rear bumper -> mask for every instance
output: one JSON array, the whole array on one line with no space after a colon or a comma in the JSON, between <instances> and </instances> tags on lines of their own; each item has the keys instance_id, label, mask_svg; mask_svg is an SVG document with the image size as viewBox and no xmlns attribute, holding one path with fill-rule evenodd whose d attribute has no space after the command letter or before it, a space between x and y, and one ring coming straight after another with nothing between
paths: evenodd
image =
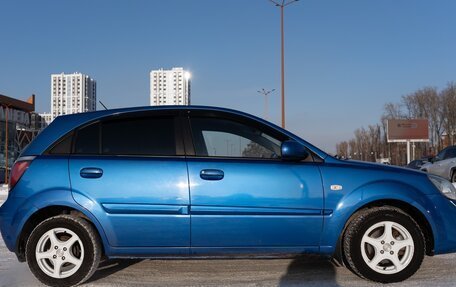
<instances>
[{"instance_id":1,"label":"rear bumper","mask_svg":"<svg viewBox=\"0 0 456 287\"><path fill-rule=\"evenodd\" d=\"M17 254L17 244L20 233L25 222L28 217L36 211L36 208L24 203L25 203L25 198L10 196L4 203L0 208L0 231L3 239L8 250Z\"/></svg>"}]
</instances>

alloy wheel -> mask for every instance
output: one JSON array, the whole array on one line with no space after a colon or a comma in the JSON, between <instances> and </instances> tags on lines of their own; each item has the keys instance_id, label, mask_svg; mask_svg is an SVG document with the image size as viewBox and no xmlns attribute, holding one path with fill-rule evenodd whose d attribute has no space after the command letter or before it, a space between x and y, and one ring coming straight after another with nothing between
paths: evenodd
<instances>
[{"instance_id":1,"label":"alloy wheel","mask_svg":"<svg viewBox=\"0 0 456 287\"><path fill-rule=\"evenodd\" d=\"M366 264L373 270L382 274L394 274L403 270L409 265L413 258L415 245L412 237L410 233L405 227L398 223L390 221L382 221L370 227L364 234L361 241L361 251L362 257Z\"/></svg>"},{"instance_id":2,"label":"alloy wheel","mask_svg":"<svg viewBox=\"0 0 456 287\"><path fill-rule=\"evenodd\" d=\"M59 279L66 278L76 273L81 266L84 258L84 247L81 240L75 232L65 228L55 228L48 231L41 236L36 246L35 256L39 267L44 273L51 277Z\"/></svg>"}]
</instances>

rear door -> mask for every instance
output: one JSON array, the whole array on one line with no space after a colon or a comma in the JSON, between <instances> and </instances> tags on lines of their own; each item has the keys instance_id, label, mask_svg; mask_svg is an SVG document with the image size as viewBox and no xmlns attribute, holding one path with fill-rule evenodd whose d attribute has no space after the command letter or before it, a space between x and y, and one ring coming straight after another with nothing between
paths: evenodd
<instances>
[{"instance_id":1,"label":"rear door","mask_svg":"<svg viewBox=\"0 0 456 287\"><path fill-rule=\"evenodd\" d=\"M70 158L70 170L72 190L74 198L96 215L105 229L110 245L114 247L182 247L188 251L190 240L189 194L186 162L184 156L180 125L174 112L156 112L116 116L92 123L77 130L74 142L73 153ZM92 205L90 201L97 203ZM101 210L97 209L101 205Z\"/></svg>"},{"instance_id":2,"label":"rear door","mask_svg":"<svg viewBox=\"0 0 456 287\"><path fill-rule=\"evenodd\" d=\"M188 164L191 199L192 229L191 238L193 254L221 252L249 253L255 250L262 252L300 252L318 249L322 225L323 191L318 163L313 162L312 157L302 162L289 162L280 160L280 150L282 141L289 138L254 121L241 120L214 113L207 115L191 111L188 121L194 145L189 147Z\"/></svg>"}]
</instances>

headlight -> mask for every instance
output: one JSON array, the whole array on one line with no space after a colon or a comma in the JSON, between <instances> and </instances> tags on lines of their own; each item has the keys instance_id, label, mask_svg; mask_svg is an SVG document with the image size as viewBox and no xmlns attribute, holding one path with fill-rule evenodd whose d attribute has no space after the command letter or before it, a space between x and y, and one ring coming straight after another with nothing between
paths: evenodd
<instances>
[{"instance_id":1,"label":"headlight","mask_svg":"<svg viewBox=\"0 0 456 287\"><path fill-rule=\"evenodd\" d=\"M441 177L430 175L428 175L428 177L433 184L437 187L443 195L450 199L455 200L456 200L456 189L452 183L451 183L447 180Z\"/></svg>"}]
</instances>

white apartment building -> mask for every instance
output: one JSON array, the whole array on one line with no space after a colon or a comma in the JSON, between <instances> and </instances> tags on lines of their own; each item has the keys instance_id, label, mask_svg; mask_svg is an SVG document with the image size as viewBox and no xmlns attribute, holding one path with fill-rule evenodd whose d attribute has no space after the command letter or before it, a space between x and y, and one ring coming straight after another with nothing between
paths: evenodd
<instances>
[{"instance_id":1,"label":"white apartment building","mask_svg":"<svg viewBox=\"0 0 456 287\"><path fill-rule=\"evenodd\" d=\"M80 73L66 74L62 73L60 74L51 74L51 110L52 120L60 115L71 114L92 111L96 111L96 81L91 78L87 75Z\"/></svg>"},{"instance_id":2,"label":"white apartment building","mask_svg":"<svg viewBox=\"0 0 456 287\"><path fill-rule=\"evenodd\" d=\"M190 81L190 73L179 67L168 70L160 69L150 71L150 105L154 106L165 105L190 105L191 88Z\"/></svg>"}]
</instances>

